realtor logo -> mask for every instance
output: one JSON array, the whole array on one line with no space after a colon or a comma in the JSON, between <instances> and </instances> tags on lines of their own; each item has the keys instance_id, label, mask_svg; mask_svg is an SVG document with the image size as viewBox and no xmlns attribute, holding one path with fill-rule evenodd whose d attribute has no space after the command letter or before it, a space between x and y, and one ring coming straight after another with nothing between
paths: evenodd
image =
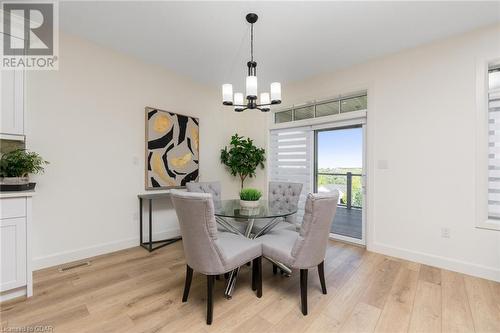
<instances>
[{"instance_id":1,"label":"realtor logo","mask_svg":"<svg viewBox=\"0 0 500 333\"><path fill-rule=\"evenodd\" d=\"M39 2L4 2L2 5L2 11L1 15L2 21L2 59L0 68L5 69L27 69L48 70L57 69L57 53L58 49L57 2Z\"/></svg>"}]
</instances>

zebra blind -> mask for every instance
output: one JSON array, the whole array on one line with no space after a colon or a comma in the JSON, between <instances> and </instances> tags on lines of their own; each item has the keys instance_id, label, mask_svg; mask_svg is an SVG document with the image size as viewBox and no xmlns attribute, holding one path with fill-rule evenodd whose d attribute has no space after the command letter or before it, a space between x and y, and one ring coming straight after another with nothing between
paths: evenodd
<instances>
[{"instance_id":1,"label":"zebra blind","mask_svg":"<svg viewBox=\"0 0 500 333\"><path fill-rule=\"evenodd\" d=\"M500 70L495 70L489 72L489 92L488 96L489 100L488 107L488 124L489 128L488 169L488 216L492 219L500 219Z\"/></svg>"},{"instance_id":2,"label":"zebra blind","mask_svg":"<svg viewBox=\"0 0 500 333\"><path fill-rule=\"evenodd\" d=\"M303 218L305 201L308 193L312 192L312 181L313 139L313 131L308 127L280 129L270 131L270 169L270 180L274 181L295 182L304 184L300 196L297 217L298 223Z\"/></svg>"}]
</instances>

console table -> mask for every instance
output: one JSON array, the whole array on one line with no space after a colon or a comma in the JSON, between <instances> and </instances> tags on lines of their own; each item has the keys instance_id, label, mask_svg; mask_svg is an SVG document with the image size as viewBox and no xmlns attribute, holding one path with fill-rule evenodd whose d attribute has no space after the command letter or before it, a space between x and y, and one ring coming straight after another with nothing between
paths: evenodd
<instances>
[{"instance_id":1,"label":"console table","mask_svg":"<svg viewBox=\"0 0 500 333\"><path fill-rule=\"evenodd\" d=\"M178 237L167 239L152 241L152 201L155 199L170 198L170 192L159 192L157 193L152 193L138 194L139 202L139 206L140 218L139 216L140 224L140 246L146 249L150 252L175 242L181 239L181 236ZM149 228L148 233L149 235L147 243L143 241L143 201L148 199L149 223Z\"/></svg>"}]
</instances>

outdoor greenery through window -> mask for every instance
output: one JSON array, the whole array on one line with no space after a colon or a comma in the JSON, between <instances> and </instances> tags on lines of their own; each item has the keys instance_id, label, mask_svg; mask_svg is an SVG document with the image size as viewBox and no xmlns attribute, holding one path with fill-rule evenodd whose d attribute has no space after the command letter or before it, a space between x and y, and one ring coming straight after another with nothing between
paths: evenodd
<instances>
[{"instance_id":1,"label":"outdoor greenery through window","mask_svg":"<svg viewBox=\"0 0 500 333\"><path fill-rule=\"evenodd\" d=\"M352 127L336 128L315 131L316 142L315 155L316 166L315 169L316 191L319 193L331 193L337 191L339 192L339 197L337 213L331 227L331 233L357 239L362 239L363 228L362 221L363 193L363 129L361 125L357 125Z\"/></svg>"},{"instance_id":2,"label":"outdoor greenery through window","mask_svg":"<svg viewBox=\"0 0 500 333\"><path fill-rule=\"evenodd\" d=\"M285 110L276 112L274 122L277 123L282 123L307 119L322 117L355 111L366 110L367 108L367 94L362 95L347 97L326 101L316 102L295 107Z\"/></svg>"},{"instance_id":3,"label":"outdoor greenery through window","mask_svg":"<svg viewBox=\"0 0 500 333\"><path fill-rule=\"evenodd\" d=\"M362 184L361 180L362 168L318 168L317 178L318 192L330 192L334 189L338 189L341 195L340 200L340 204L344 205L348 204L347 192L348 182L348 173L351 173L351 185L352 193L351 206L357 208L361 208L363 200L362 193Z\"/></svg>"}]
</instances>

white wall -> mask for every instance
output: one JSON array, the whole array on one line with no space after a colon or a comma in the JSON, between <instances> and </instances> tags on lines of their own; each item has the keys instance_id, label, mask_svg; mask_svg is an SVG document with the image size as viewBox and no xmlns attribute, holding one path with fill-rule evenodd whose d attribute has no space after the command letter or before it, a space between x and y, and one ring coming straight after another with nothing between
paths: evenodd
<instances>
[{"instance_id":1,"label":"white wall","mask_svg":"<svg viewBox=\"0 0 500 333\"><path fill-rule=\"evenodd\" d=\"M46 169L45 174L37 177L37 194L34 200L34 223L33 252L35 268L45 267L104 253L138 244L138 193L144 192L144 106L151 106L200 118L200 180L222 180L224 198L235 198L240 184L227 173L219 161L219 151L227 143L234 132L254 138L257 144L265 146L267 140L258 124L264 124L267 116L249 112L239 114L221 106L219 89L204 87L156 66L150 65L76 37L60 34L60 71L31 71L27 78L28 148L38 152L51 163ZM168 202L159 203L154 215L157 237L173 236L179 233L175 213ZM256 181L250 181L246 184L264 188L266 173L260 171Z\"/></svg>"},{"instance_id":2,"label":"white wall","mask_svg":"<svg viewBox=\"0 0 500 333\"><path fill-rule=\"evenodd\" d=\"M223 195L227 198L236 196L239 185L219 164L219 151L234 132L253 137L258 145L265 146L267 139L266 116L257 112L238 114L220 106L219 87L203 87L156 66L149 65L81 39L60 34L60 70L56 72L29 72L27 89L28 146L52 162L45 174L36 178L38 185L34 206L34 254L36 267L44 267L138 244L137 193L144 191L144 106L151 106L199 117L201 126L201 180L220 179L223 183ZM283 84L284 100L288 105L368 88L369 100L368 123L368 192L368 249L377 251L500 281L500 232L474 228L474 148L475 78L477 59L500 58L500 25L441 41L294 84ZM178 231L174 213L165 203L155 215L159 230L174 234ZM266 174L260 170L256 181L246 184L265 189ZM442 227L451 228L451 239L440 238ZM376 169L378 160L388 160L389 170Z\"/></svg>"},{"instance_id":3,"label":"white wall","mask_svg":"<svg viewBox=\"0 0 500 333\"><path fill-rule=\"evenodd\" d=\"M500 59L500 26L495 26L402 52L363 64L283 87L284 99L289 105L316 99L321 99L368 88L368 189L369 193L368 212L368 249L500 281L500 232L475 228L474 192L475 188L475 155L476 67L479 59ZM441 227L451 229L451 239L441 238ZM381 160L388 160L389 169L378 169L376 163Z\"/></svg>"}]
</instances>

